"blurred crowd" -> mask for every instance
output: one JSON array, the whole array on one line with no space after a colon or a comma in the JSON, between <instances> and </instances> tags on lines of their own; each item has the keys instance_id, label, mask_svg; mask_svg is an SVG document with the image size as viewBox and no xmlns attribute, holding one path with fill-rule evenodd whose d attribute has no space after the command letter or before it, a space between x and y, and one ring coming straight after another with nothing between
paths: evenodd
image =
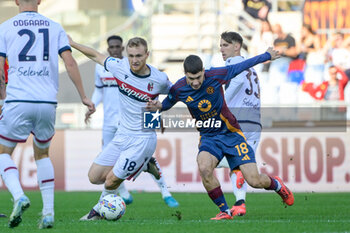
<instances>
[{"instance_id":1,"label":"blurred crowd","mask_svg":"<svg viewBox=\"0 0 350 233\"><path fill-rule=\"evenodd\" d=\"M267 0L242 0L246 12L256 19L256 23L261 24L260 28L251 39L252 45L248 49L250 55L256 55L265 51L267 47L272 45L283 54L281 58L271 63L264 64L256 68L259 74L261 85L262 103L279 103L283 104L304 103L309 103L322 100L333 101L350 101L350 87L346 87L350 77L350 37L345 38L345 35L339 31L335 32L329 36L328 40L323 46L319 37L311 27L310 25L304 24L300 31L300 38L297 37L284 31L282 26L279 23L271 25L268 20L268 14L271 8L271 3Z\"/></svg>"}]
</instances>

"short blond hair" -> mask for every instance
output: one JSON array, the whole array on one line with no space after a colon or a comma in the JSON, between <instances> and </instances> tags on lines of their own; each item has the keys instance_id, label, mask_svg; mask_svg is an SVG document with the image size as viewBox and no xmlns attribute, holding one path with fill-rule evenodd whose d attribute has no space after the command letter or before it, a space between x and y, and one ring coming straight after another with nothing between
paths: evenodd
<instances>
[{"instance_id":1,"label":"short blond hair","mask_svg":"<svg viewBox=\"0 0 350 233\"><path fill-rule=\"evenodd\" d=\"M145 50L147 53L148 49L148 46L146 40L140 37L135 37L133 38L132 38L128 41L127 46L128 47L138 47L142 45L144 48L145 46Z\"/></svg>"}]
</instances>

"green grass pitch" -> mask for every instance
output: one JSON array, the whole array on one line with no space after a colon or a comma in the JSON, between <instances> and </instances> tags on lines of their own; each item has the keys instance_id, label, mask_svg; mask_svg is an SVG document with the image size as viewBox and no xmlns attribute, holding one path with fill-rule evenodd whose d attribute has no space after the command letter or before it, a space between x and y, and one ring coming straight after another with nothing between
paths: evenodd
<instances>
[{"instance_id":1,"label":"green grass pitch","mask_svg":"<svg viewBox=\"0 0 350 233\"><path fill-rule=\"evenodd\" d=\"M350 193L295 193L295 202L293 206L285 208L279 196L271 192L261 193L247 193L247 215L242 217L236 217L232 220L226 221L214 221L208 220L219 212L206 193L173 193L174 197L179 201L180 207L172 209L166 206L159 193L133 193L134 201L131 205L127 206L126 213L121 219L116 222L103 220L90 222L82 222L78 219L90 210L100 195L95 192L57 192L55 194L55 225L53 229L44 230L52 232L77 232L81 233L90 232L122 232L131 233L135 232L160 233L174 232L179 233L188 233L197 232L204 233L237 232L241 233L250 232L328 232L350 232ZM31 207L24 213L22 222L16 229L8 229L7 224L8 218L0 218L0 232L19 232L23 233L42 232L43 230L38 230L37 225L42 205L40 192L25 192L31 201ZM9 216L12 209L11 195L3 189L0 193L0 212ZM229 193L224 194L230 206L234 203L234 195Z\"/></svg>"}]
</instances>

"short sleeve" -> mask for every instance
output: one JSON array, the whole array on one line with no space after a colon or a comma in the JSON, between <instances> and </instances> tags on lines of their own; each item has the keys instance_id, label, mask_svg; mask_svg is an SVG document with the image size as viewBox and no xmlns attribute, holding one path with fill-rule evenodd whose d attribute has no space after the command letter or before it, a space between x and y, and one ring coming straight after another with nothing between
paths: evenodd
<instances>
[{"instance_id":1,"label":"short sleeve","mask_svg":"<svg viewBox=\"0 0 350 233\"><path fill-rule=\"evenodd\" d=\"M119 67L121 66L122 60L118 58L111 57L107 57L104 63L104 66L105 70L106 70L112 73L112 74L118 71Z\"/></svg>"},{"instance_id":2,"label":"short sleeve","mask_svg":"<svg viewBox=\"0 0 350 233\"><path fill-rule=\"evenodd\" d=\"M71 49L67 35L61 26L59 24L59 33L58 37L59 35L58 42L58 53L59 55L63 52L67 50L70 50L71 52Z\"/></svg>"}]
</instances>

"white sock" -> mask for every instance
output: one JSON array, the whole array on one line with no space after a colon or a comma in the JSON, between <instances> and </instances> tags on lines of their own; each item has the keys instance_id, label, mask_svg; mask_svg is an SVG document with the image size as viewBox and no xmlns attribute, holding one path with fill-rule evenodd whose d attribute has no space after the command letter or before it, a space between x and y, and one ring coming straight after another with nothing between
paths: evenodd
<instances>
[{"instance_id":1,"label":"white sock","mask_svg":"<svg viewBox=\"0 0 350 233\"><path fill-rule=\"evenodd\" d=\"M117 194L118 192L120 196L125 199L129 199L131 195L127 189L126 188L124 183L125 182L121 183L117 189Z\"/></svg>"},{"instance_id":2,"label":"white sock","mask_svg":"<svg viewBox=\"0 0 350 233\"><path fill-rule=\"evenodd\" d=\"M168 189L167 185L162 175L161 176L159 180L158 180L151 174L150 174L153 179L157 184L159 187L161 191L162 196L163 200L165 197L171 196L171 194Z\"/></svg>"},{"instance_id":3,"label":"white sock","mask_svg":"<svg viewBox=\"0 0 350 233\"><path fill-rule=\"evenodd\" d=\"M117 194L117 190L109 190L105 189L105 186L101 194L97 204L93 207L94 210L99 213L100 202L103 198L105 196L111 194Z\"/></svg>"},{"instance_id":4,"label":"white sock","mask_svg":"<svg viewBox=\"0 0 350 233\"><path fill-rule=\"evenodd\" d=\"M235 173L234 172L231 176L231 180L233 188L233 192L236 198L236 202L240 200L244 200L245 201L246 194L247 188L247 184L246 180L240 189L239 189L236 184L236 181L237 177Z\"/></svg>"},{"instance_id":5,"label":"white sock","mask_svg":"<svg viewBox=\"0 0 350 233\"><path fill-rule=\"evenodd\" d=\"M11 158L9 154L0 154L0 173L5 184L11 194L12 194L14 201L17 201L24 193L19 180L19 175L18 170L14 162Z\"/></svg>"},{"instance_id":6,"label":"white sock","mask_svg":"<svg viewBox=\"0 0 350 233\"><path fill-rule=\"evenodd\" d=\"M42 197L43 204L43 208L42 213L44 215L50 214L54 215L54 169L51 161L50 158L42 158L44 159L36 160L37 170L37 174L38 182Z\"/></svg>"}]
</instances>

